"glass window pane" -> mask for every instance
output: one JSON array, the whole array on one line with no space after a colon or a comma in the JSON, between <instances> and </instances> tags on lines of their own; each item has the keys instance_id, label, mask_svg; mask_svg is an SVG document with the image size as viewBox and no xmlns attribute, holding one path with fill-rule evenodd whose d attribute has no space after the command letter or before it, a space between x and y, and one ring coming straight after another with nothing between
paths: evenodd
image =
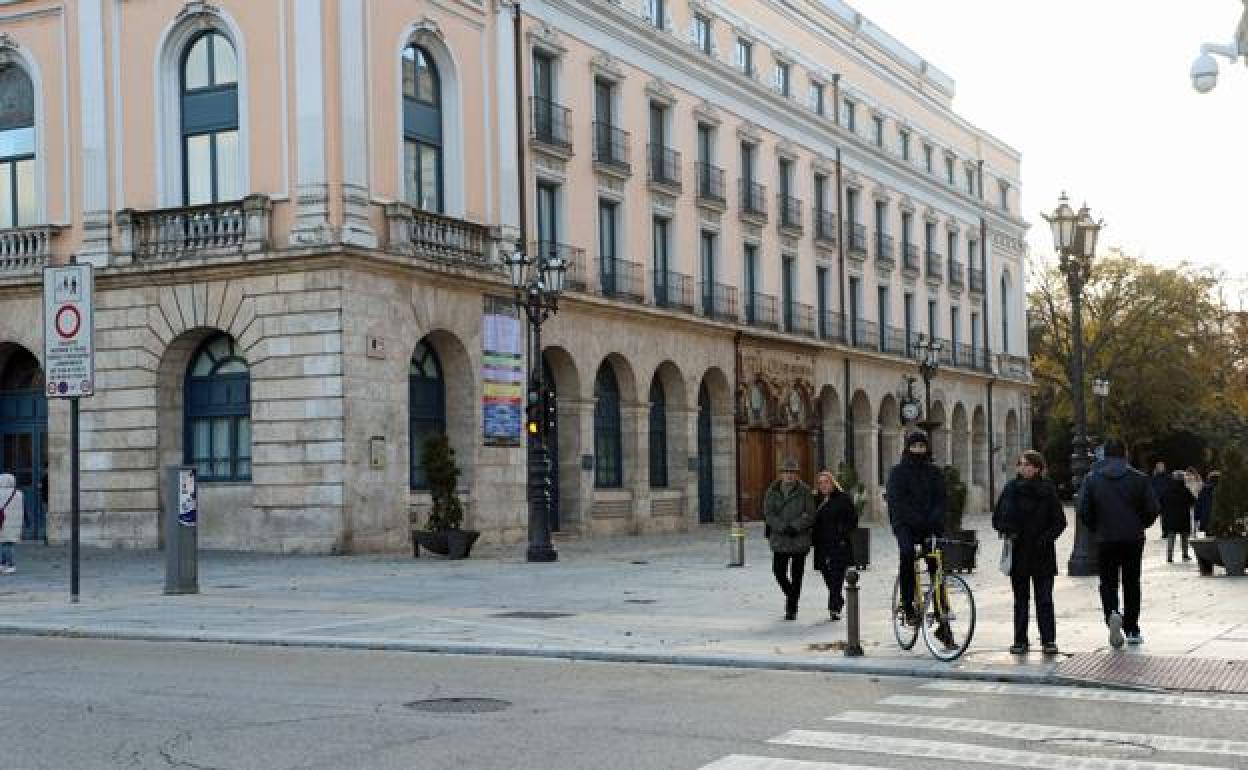
<instances>
[{"instance_id":1,"label":"glass window pane","mask_svg":"<svg viewBox=\"0 0 1248 770\"><path fill-rule=\"evenodd\" d=\"M187 55L184 70L184 89L192 90L206 87L210 85L210 75L208 67L208 49L210 36L203 36L196 41Z\"/></svg>"},{"instance_id":2,"label":"glass window pane","mask_svg":"<svg viewBox=\"0 0 1248 770\"><path fill-rule=\"evenodd\" d=\"M225 85L237 83L237 58L232 44L222 35L215 33L212 37L214 44L214 76L213 80L215 85Z\"/></svg>"},{"instance_id":3,"label":"glass window pane","mask_svg":"<svg viewBox=\"0 0 1248 770\"><path fill-rule=\"evenodd\" d=\"M420 208L426 211L441 213L442 209L440 197L440 150L428 145L420 145L420 161L421 187Z\"/></svg>"},{"instance_id":4,"label":"glass window pane","mask_svg":"<svg viewBox=\"0 0 1248 770\"><path fill-rule=\"evenodd\" d=\"M0 163L0 228L10 228L14 226L15 202L12 196L12 185L13 163Z\"/></svg>"},{"instance_id":5,"label":"glass window pane","mask_svg":"<svg viewBox=\"0 0 1248 770\"><path fill-rule=\"evenodd\" d=\"M196 419L191 422L191 454L190 461L196 468L199 475L210 476L212 471L210 460L211 452L211 444L210 421L202 419Z\"/></svg>"},{"instance_id":6,"label":"glass window pane","mask_svg":"<svg viewBox=\"0 0 1248 770\"><path fill-rule=\"evenodd\" d=\"M431 104L437 104L439 100L437 76L430 59L423 51L417 50L417 68L416 72L417 80L417 100Z\"/></svg>"},{"instance_id":7,"label":"glass window pane","mask_svg":"<svg viewBox=\"0 0 1248 770\"><path fill-rule=\"evenodd\" d=\"M212 184L211 135L199 135L186 138L186 201L187 205L198 205L212 202Z\"/></svg>"},{"instance_id":8,"label":"glass window pane","mask_svg":"<svg viewBox=\"0 0 1248 770\"><path fill-rule=\"evenodd\" d=\"M236 470L235 474L236 478L249 478L251 473L251 436L250 421L248 417L241 417L236 419Z\"/></svg>"},{"instance_id":9,"label":"glass window pane","mask_svg":"<svg viewBox=\"0 0 1248 770\"><path fill-rule=\"evenodd\" d=\"M38 216L35 186L34 160L26 160L16 164L17 184L17 208L18 226L37 224L36 220Z\"/></svg>"},{"instance_id":10,"label":"glass window pane","mask_svg":"<svg viewBox=\"0 0 1248 770\"><path fill-rule=\"evenodd\" d=\"M402 64L403 96L410 98L415 98L416 94L416 73L415 50L412 46L403 50Z\"/></svg>"},{"instance_id":11,"label":"glass window pane","mask_svg":"<svg viewBox=\"0 0 1248 770\"><path fill-rule=\"evenodd\" d=\"M231 453L230 430L230 418L217 418L212 421L213 476L225 478L230 476L230 457Z\"/></svg>"},{"instance_id":12,"label":"glass window pane","mask_svg":"<svg viewBox=\"0 0 1248 770\"><path fill-rule=\"evenodd\" d=\"M419 147L415 142L407 141L404 146L404 182L405 198L407 202L415 205L419 203Z\"/></svg>"},{"instance_id":13,"label":"glass window pane","mask_svg":"<svg viewBox=\"0 0 1248 770\"><path fill-rule=\"evenodd\" d=\"M35 130L32 126L23 128L17 128L0 131L0 158L17 157L34 154L35 148Z\"/></svg>"},{"instance_id":14,"label":"glass window pane","mask_svg":"<svg viewBox=\"0 0 1248 770\"><path fill-rule=\"evenodd\" d=\"M211 375L214 363L211 357L205 353L201 353L193 363L191 374L195 377L202 377Z\"/></svg>"},{"instance_id":15,"label":"glass window pane","mask_svg":"<svg viewBox=\"0 0 1248 770\"><path fill-rule=\"evenodd\" d=\"M216 134L217 150L217 201L230 201L241 200L244 194L242 187L242 180L241 155L239 145L239 136L237 131L229 131Z\"/></svg>"},{"instance_id":16,"label":"glass window pane","mask_svg":"<svg viewBox=\"0 0 1248 770\"><path fill-rule=\"evenodd\" d=\"M229 338L224 335L219 336L208 346L207 351L218 361L229 358L232 352Z\"/></svg>"},{"instance_id":17,"label":"glass window pane","mask_svg":"<svg viewBox=\"0 0 1248 770\"><path fill-rule=\"evenodd\" d=\"M226 374L247 373L248 369L245 363L241 359L234 358L222 363L217 370L217 374Z\"/></svg>"}]
</instances>

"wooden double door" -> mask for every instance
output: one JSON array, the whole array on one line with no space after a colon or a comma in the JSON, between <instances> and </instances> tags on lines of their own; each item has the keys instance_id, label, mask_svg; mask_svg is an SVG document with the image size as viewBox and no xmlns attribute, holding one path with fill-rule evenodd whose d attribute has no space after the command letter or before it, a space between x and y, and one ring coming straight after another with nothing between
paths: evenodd
<instances>
[{"instance_id":1,"label":"wooden double door","mask_svg":"<svg viewBox=\"0 0 1248 770\"><path fill-rule=\"evenodd\" d=\"M748 520L762 519L762 503L767 488L779 475L779 469L786 458L796 458L800 467L800 478L813 487L817 470L814 466L816 438L815 432L807 430L775 430L743 429L738 431L738 449L740 460L738 484L738 502L742 517Z\"/></svg>"}]
</instances>

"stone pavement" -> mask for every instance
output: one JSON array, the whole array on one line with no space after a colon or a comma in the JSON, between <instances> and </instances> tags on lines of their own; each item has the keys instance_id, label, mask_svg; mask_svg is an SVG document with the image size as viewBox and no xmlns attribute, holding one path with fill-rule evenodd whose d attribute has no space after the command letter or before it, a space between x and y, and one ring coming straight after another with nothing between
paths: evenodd
<instances>
[{"instance_id":1,"label":"stone pavement","mask_svg":"<svg viewBox=\"0 0 1248 770\"><path fill-rule=\"evenodd\" d=\"M1059 665L1070 655L1107 652L1095 578L1058 577L1055 595L1062 658L1009 656L1012 599L1007 579L995 569L998 546L986 516L969 516L965 525L981 532L980 569L967 577L977 599L978 625L970 651L952 665L933 660L921 643L903 653L893 641L887 609L897 559L890 532L878 525L872 533L872 566L862 574L864 658L846 659L834 643L845 639L845 622L828 622L822 577L808 568L798 622L782 622L782 600L770 574L770 557L759 525L749 525L746 568L727 568L727 529L714 528L683 535L557 541L561 560L551 564L525 564L523 546L478 549L470 560L451 562L434 557L386 556L314 557L218 552L201 553L199 596L164 596L163 553L83 549L81 603L68 603L68 549L20 545L17 575L0 576L0 633L75 635L139 639L190 639L261 644L325 646L821 670L1034 681L1060 680ZM1158 530L1150 532L1144 567L1144 646L1115 654L1248 661L1248 580L1198 576L1194 562L1167 564ZM1073 540L1073 527L1058 545L1063 568Z\"/></svg>"}]
</instances>

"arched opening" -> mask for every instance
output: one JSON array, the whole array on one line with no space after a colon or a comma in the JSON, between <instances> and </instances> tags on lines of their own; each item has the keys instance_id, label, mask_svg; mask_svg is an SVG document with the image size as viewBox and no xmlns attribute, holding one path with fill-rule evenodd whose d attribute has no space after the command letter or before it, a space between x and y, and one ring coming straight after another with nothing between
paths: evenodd
<instances>
[{"instance_id":1,"label":"arched opening","mask_svg":"<svg viewBox=\"0 0 1248 770\"><path fill-rule=\"evenodd\" d=\"M822 469L836 471L843 458L845 429L843 412L838 393L833 386L824 386L819 394L818 405L820 424L818 452Z\"/></svg>"},{"instance_id":2,"label":"arched opening","mask_svg":"<svg viewBox=\"0 0 1248 770\"><path fill-rule=\"evenodd\" d=\"M184 462L196 468L198 482L226 482L249 481L251 477L251 457L250 372L247 363L239 353L234 338L227 334L219 332L205 339L193 353L186 373L184 398L185 424Z\"/></svg>"},{"instance_id":3,"label":"arched opening","mask_svg":"<svg viewBox=\"0 0 1248 770\"><path fill-rule=\"evenodd\" d=\"M0 344L0 472L14 474L17 488L23 492L24 510L22 532L22 540L46 540L46 514L48 498L48 419L43 370L35 356L27 349L15 344Z\"/></svg>"},{"instance_id":4,"label":"arched opening","mask_svg":"<svg viewBox=\"0 0 1248 770\"><path fill-rule=\"evenodd\" d=\"M31 78L25 70L14 62L0 63L0 230L38 224L40 217L36 162L35 94Z\"/></svg>"},{"instance_id":5,"label":"arched opening","mask_svg":"<svg viewBox=\"0 0 1248 770\"><path fill-rule=\"evenodd\" d=\"M446 388L442 364L433 346L425 339L416 345L409 363L409 406L410 488L416 490L428 490L428 481L423 464L423 455L425 444L430 438L447 433L446 406Z\"/></svg>"},{"instance_id":6,"label":"arched opening","mask_svg":"<svg viewBox=\"0 0 1248 770\"><path fill-rule=\"evenodd\" d=\"M944 405L942 401L934 401L932 406L930 419L937 424L931 431L931 445L933 461L937 466L942 467L950 463L950 432Z\"/></svg>"},{"instance_id":7,"label":"arched opening","mask_svg":"<svg viewBox=\"0 0 1248 770\"><path fill-rule=\"evenodd\" d=\"M972 419L972 466L971 483L978 485L986 484L989 458L989 442L988 430L983 406L977 406L974 411Z\"/></svg>"},{"instance_id":8,"label":"arched opening","mask_svg":"<svg viewBox=\"0 0 1248 770\"><path fill-rule=\"evenodd\" d=\"M853 464L856 475L862 484L869 485L876 479L875 467L877 463L875 442L876 426L869 398L864 391L858 390L853 396L850 403L850 412Z\"/></svg>"},{"instance_id":9,"label":"arched opening","mask_svg":"<svg viewBox=\"0 0 1248 770\"><path fill-rule=\"evenodd\" d=\"M699 521L705 523L731 518L735 513L734 505L739 504L739 492L736 465L736 442L735 419L730 384L725 374L719 368L710 368L703 376L699 386L698 403L698 499Z\"/></svg>"},{"instance_id":10,"label":"arched opening","mask_svg":"<svg viewBox=\"0 0 1248 770\"><path fill-rule=\"evenodd\" d=\"M971 459L969 423L965 407L960 402L954 406L952 415L951 438L951 455L952 463L957 469L961 478L965 480L971 479Z\"/></svg>"},{"instance_id":11,"label":"arched opening","mask_svg":"<svg viewBox=\"0 0 1248 770\"><path fill-rule=\"evenodd\" d=\"M1002 470L1007 472L1008 478L1008 469L1017 461L1023 450L1020 423L1017 412L1011 408L1007 413L1005 425L1006 438L1005 455L1001 462Z\"/></svg>"},{"instance_id":12,"label":"arched opening","mask_svg":"<svg viewBox=\"0 0 1248 770\"><path fill-rule=\"evenodd\" d=\"M892 394L887 394L881 402L878 413L877 464L877 481L882 487L886 484L888 472L898 461L901 453L901 427L898 403Z\"/></svg>"},{"instance_id":13,"label":"arched opening","mask_svg":"<svg viewBox=\"0 0 1248 770\"><path fill-rule=\"evenodd\" d=\"M240 200L245 193L242 140L240 133L238 83L239 79L239 62L233 45L225 35L215 29L198 33L185 47L179 68L180 82L182 197L185 206Z\"/></svg>"},{"instance_id":14,"label":"arched opening","mask_svg":"<svg viewBox=\"0 0 1248 770\"><path fill-rule=\"evenodd\" d=\"M656 373L651 383L649 394L649 482L652 488L666 488L669 484L668 461L668 420L667 401L662 383Z\"/></svg>"},{"instance_id":15,"label":"arched opening","mask_svg":"<svg viewBox=\"0 0 1248 770\"><path fill-rule=\"evenodd\" d=\"M596 488L618 488L623 486L623 458L621 408L619 384L611 363L605 360L597 372L594 387L594 434L595 454L594 471Z\"/></svg>"}]
</instances>

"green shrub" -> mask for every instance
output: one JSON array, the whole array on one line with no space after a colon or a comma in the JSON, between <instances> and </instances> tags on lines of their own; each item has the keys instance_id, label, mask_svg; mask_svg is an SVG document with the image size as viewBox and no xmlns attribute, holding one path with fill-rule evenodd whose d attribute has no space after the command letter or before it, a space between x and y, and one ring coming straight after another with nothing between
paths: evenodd
<instances>
[{"instance_id":1,"label":"green shrub","mask_svg":"<svg viewBox=\"0 0 1248 770\"><path fill-rule=\"evenodd\" d=\"M968 496L968 487L961 479L957 467L952 465L946 465L943 469L946 497L946 529L950 532L962 530L962 519L964 514Z\"/></svg>"},{"instance_id":2,"label":"green shrub","mask_svg":"<svg viewBox=\"0 0 1248 770\"><path fill-rule=\"evenodd\" d=\"M858 514L861 518L866 504L866 490L859 478L854 467L842 461L838 466L836 476L838 482L843 490L851 496Z\"/></svg>"},{"instance_id":3,"label":"green shrub","mask_svg":"<svg viewBox=\"0 0 1248 770\"><path fill-rule=\"evenodd\" d=\"M426 439L422 449L421 462L427 478L432 498L432 510L427 521L427 529L434 531L457 530L461 527L463 519L463 506L456 493L458 477L462 474L456 463L454 449L450 446L448 437L444 434L436 434Z\"/></svg>"},{"instance_id":4,"label":"green shrub","mask_svg":"<svg viewBox=\"0 0 1248 770\"><path fill-rule=\"evenodd\" d=\"M1224 452L1220 478L1214 496L1210 534L1219 537L1248 537L1248 471L1243 454L1237 448L1231 447Z\"/></svg>"}]
</instances>

